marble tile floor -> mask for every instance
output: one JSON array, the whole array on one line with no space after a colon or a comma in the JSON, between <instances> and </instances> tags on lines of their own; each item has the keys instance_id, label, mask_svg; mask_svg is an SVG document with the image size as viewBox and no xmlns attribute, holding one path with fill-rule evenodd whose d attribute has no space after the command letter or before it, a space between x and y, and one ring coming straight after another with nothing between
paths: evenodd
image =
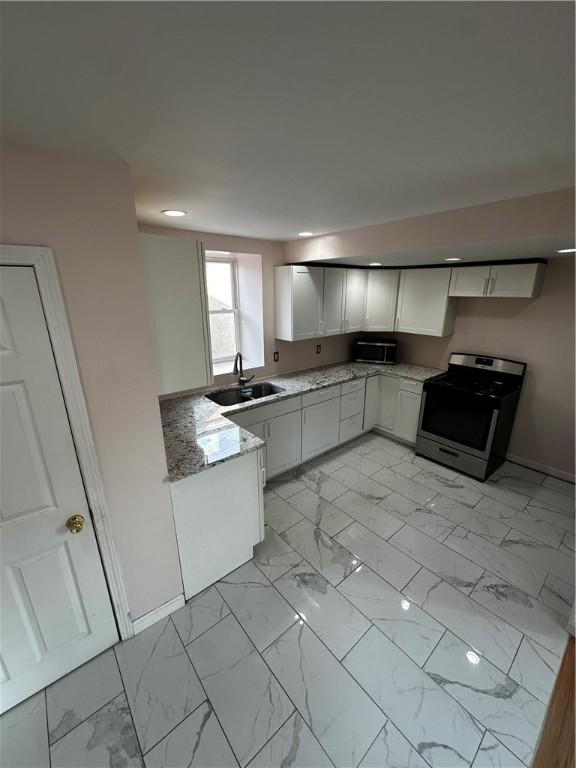
<instances>
[{"instance_id":1,"label":"marble tile floor","mask_svg":"<svg viewBox=\"0 0 576 768\"><path fill-rule=\"evenodd\" d=\"M574 488L570 484L512 464L506 464L484 484L415 456L409 448L372 433L269 482L265 495L266 538L254 551L254 558L188 602L183 608L126 642L115 646L0 717L0 767L5 768L224 768L323 768L465 768L520 768L529 766L567 639L565 627L574 596Z\"/></svg>"}]
</instances>

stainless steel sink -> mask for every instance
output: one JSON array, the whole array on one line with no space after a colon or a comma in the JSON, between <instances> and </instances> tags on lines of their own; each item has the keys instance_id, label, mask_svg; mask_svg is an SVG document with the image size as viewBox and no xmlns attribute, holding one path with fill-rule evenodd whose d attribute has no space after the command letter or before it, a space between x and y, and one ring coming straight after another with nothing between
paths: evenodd
<instances>
[{"instance_id":1,"label":"stainless steel sink","mask_svg":"<svg viewBox=\"0 0 576 768\"><path fill-rule=\"evenodd\" d=\"M269 382L261 382L253 384L249 384L243 387L237 387L214 392L207 395L208 399L220 405L226 406L238 404L269 396L284 391L284 389Z\"/></svg>"}]
</instances>

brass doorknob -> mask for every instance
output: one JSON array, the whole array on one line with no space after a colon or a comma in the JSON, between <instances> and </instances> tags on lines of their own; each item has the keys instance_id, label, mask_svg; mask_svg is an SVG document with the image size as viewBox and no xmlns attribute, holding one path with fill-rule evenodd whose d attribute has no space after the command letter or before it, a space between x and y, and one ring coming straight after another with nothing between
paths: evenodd
<instances>
[{"instance_id":1,"label":"brass doorknob","mask_svg":"<svg viewBox=\"0 0 576 768\"><path fill-rule=\"evenodd\" d=\"M82 531L85 519L81 514L75 514L68 518L66 522L66 526L72 534L76 534Z\"/></svg>"}]
</instances>

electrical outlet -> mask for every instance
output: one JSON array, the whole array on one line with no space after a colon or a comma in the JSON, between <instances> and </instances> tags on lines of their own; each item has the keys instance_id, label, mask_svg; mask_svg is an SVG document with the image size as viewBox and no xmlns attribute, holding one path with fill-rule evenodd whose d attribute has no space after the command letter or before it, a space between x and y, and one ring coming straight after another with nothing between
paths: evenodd
<instances>
[{"instance_id":1,"label":"electrical outlet","mask_svg":"<svg viewBox=\"0 0 576 768\"><path fill-rule=\"evenodd\" d=\"M279 360L279 352L274 350L273 357L274 362L280 361Z\"/></svg>"},{"instance_id":2,"label":"electrical outlet","mask_svg":"<svg viewBox=\"0 0 576 768\"><path fill-rule=\"evenodd\" d=\"M316 347L316 353L319 354L321 353L321 344L317 344Z\"/></svg>"}]
</instances>

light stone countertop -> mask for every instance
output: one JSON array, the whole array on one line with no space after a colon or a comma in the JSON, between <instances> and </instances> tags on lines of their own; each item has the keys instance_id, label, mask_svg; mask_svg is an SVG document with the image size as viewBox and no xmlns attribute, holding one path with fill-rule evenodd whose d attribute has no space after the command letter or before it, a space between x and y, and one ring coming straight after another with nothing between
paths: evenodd
<instances>
[{"instance_id":1,"label":"light stone countertop","mask_svg":"<svg viewBox=\"0 0 576 768\"><path fill-rule=\"evenodd\" d=\"M229 420L226 415L244 411L279 400L376 374L382 374L422 382L445 371L440 369L405 363L387 366L351 362L311 369L263 379L281 387L283 391L255 400L250 400L237 405L221 406L208 399L206 394L228 388L212 388L205 392L165 400L160 403L169 481L175 482L234 458L253 451L264 445L263 441Z\"/></svg>"}]
</instances>

